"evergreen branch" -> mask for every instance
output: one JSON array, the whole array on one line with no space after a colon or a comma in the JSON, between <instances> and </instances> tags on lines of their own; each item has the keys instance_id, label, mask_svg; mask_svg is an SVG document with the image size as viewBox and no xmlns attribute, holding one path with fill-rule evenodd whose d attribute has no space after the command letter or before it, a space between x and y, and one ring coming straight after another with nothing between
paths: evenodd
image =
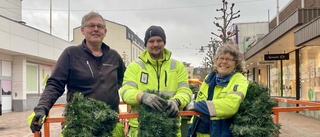
<instances>
[{"instance_id":1,"label":"evergreen branch","mask_svg":"<svg viewBox=\"0 0 320 137\"><path fill-rule=\"evenodd\" d=\"M138 137L153 137L151 136L158 137L175 137L179 129L178 122L179 124L179 118L169 118L166 112L160 112L152 109L148 106L142 103L139 107L139 115L138 119L139 123L138 131ZM148 90L144 92L155 94L160 97L161 97L166 100L170 99L169 98L169 97L158 93L158 92L152 90Z\"/></svg>"},{"instance_id":2,"label":"evergreen branch","mask_svg":"<svg viewBox=\"0 0 320 137\"><path fill-rule=\"evenodd\" d=\"M64 111L64 115L67 121L64 128L62 132L63 136L68 137L103 137L112 136L112 132L115 127L118 120L118 116L117 112L113 110L104 102L89 98L85 98L81 93L74 93L71 101L67 103Z\"/></svg>"}]
</instances>

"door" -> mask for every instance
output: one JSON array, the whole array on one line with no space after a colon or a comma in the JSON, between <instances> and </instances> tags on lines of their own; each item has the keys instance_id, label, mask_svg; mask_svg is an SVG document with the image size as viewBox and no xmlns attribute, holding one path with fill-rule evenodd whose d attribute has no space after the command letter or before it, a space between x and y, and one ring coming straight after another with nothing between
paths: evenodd
<instances>
[{"instance_id":1,"label":"door","mask_svg":"<svg viewBox=\"0 0 320 137\"><path fill-rule=\"evenodd\" d=\"M1 95L2 113L3 111L3 113L7 112L11 112L12 110L12 95L11 80L2 80L0 81L1 85L0 86L2 90Z\"/></svg>"}]
</instances>

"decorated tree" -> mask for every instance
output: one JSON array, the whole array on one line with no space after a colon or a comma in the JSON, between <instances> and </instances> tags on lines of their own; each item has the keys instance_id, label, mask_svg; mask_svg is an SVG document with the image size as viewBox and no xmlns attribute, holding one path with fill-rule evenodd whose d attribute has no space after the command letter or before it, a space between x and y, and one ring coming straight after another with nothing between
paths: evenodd
<instances>
[{"instance_id":1,"label":"decorated tree","mask_svg":"<svg viewBox=\"0 0 320 137\"><path fill-rule=\"evenodd\" d=\"M222 13L221 17L214 17L215 21L213 21L213 23L217 29L218 32L211 32L211 34L212 34L218 38L212 38L211 36L211 40L209 42L208 46L201 46L199 52L203 52L207 47L208 51L206 54L206 57L204 57L203 62L205 68L209 68L213 69L214 65L213 58L215 55L217 50L221 44L225 43L230 42L230 40L236 33L237 32L233 30L233 28L231 24L233 20L240 17L240 9L236 12L234 12L234 8L235 4L231 2L231 6L229 9L228 4L227 0L222 0L222 7L215 10Z\"/></svg>"},{"instance_id":2,"label":"decorated tree","mask_svg":"<svg viewBox=\"0 0 320 137\"><path fill-rule=\"evenodd\" d=\"M231 37L235 35L235 30L234 32L231 26L230 26L233 20L240 17L240 10L239 10L236 12L234 12L234 9L233 9L235 5L234 3L231 4L230 11L228 8L228 3L226 0L222 0L223 5L222 8L215 10L222 12L222 16L220 17L215 17L215 20L217 20L213 22L218 29L218 31L221 33L219 34L212 32L212 34L222 39L222 43L225 43L229 41ZM222 24L218 23L218 20L222 20Z\"/></svg>"}]
</instances>

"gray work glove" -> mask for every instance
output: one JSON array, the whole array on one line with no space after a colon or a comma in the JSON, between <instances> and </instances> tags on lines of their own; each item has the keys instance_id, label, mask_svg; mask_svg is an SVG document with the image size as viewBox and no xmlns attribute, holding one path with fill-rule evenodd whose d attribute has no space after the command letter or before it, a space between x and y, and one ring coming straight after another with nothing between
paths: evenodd
<instances>
[{"instance_id":1,"label":"gray work glove","mask_svg":"<svg viewBox=\"0 0 320 137\"><path fill-rule=\"evenodd\" d=\"M178 109L179 105L179 104L177 100L169 100L168 102L168 106L167 111L166 111L168 116L172 118L174 118L178 116L179 112L179 107Z\"/></svg>"},{"instance_id":2,"label":"gray work glove","mask_svg":"<svg viewBox=\"0 0 320 137\"><path fill-rule=\"evenodd\" d=\"M192 102L190 103L182 110L187 111L194 111L194 103Z\"/></svg>"},{"instance_id":3,"label":"gray work glove","mask_svg":"<svg viewBox=\"0 0 320 137\"><path fill-rule=\"evenodd\" d=\"M40 131L44 122L44 121L46 117L45 110L41 109L35 109L33 113L28 117L28 124L33 134L36 131Z\"/></svg>"},{"instance_id":4,"label":"gray work glove","mask_svg":"<svg viewBox=\"0 0 320 137\"><path fill-rule=\"evenodd\" d=\"M144 104L150 107L154 110L157 110L161 112L165 110L167 105L167 101L158 96L154 94L145 93L142 95L141 102Z\"/></svg>"}]
</instances>

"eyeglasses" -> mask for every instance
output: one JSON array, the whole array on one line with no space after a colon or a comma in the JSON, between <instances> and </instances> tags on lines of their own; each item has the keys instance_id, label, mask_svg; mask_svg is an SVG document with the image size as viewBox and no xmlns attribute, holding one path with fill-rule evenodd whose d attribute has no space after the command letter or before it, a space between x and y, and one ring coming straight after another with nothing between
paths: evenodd
<instances>
[{"instance_id":1,"label":"eyeglasses","mask_svg":"<svg viewBox=\"0 0 320 137\"><path fill-rule=\"evenodd\" d=\"M228 58L220 57L217 59L222 62L225 60L227 62L236 61L233 59Z\"/></svg>"},{"instance_id":2,"label":"eyeglasses","mask_svg":"<svg viewBox=\"0 0 320 137\"><path fill-rule=\"evenodd\" d=\"M96 28L99 30L105 29L105 25L101 24L87 24L84 26L91 30L94 30Z\"/></svg>"}]
</instances>

